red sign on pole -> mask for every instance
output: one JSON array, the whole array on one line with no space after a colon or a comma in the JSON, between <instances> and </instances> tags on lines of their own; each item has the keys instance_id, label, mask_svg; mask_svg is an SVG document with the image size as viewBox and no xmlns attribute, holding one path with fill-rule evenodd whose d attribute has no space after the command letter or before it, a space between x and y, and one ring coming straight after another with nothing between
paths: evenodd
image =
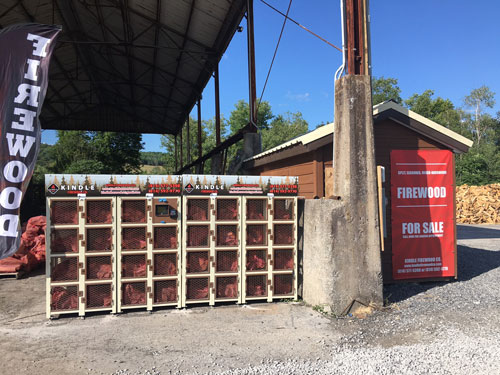
<instances>
[{"instance_id":1,"label":"red sign on pole","mask_svg":"<svg viewBox=\"0 0 500 375\"><path fill-rule=\"evenodd\" d=\"M393 279L406 279L448 277L455 275L455 251L454 202L454 186L453 157L451 151L443 150L392 150L391 155L391 201L392 223L392 249Z\"/></svg>"}]
</instances>

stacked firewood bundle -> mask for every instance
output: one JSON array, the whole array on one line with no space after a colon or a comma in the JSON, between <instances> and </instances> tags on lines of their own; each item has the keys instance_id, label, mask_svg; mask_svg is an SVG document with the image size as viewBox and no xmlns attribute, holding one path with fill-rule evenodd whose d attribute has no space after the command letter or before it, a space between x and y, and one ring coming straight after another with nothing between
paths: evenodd
<instances>
[{"instance_id":1,"label":"stacked firewood bundle","mask_svg":"<svg viewBox=\"0 0 500 375\"><path fill-rule=\"evenodd\" d=\"M456 187L456 217L457 223L472 224L500 224L500 184L491 184L482 186L472 186L464 185Z\"/></svg>"}]
</instances>

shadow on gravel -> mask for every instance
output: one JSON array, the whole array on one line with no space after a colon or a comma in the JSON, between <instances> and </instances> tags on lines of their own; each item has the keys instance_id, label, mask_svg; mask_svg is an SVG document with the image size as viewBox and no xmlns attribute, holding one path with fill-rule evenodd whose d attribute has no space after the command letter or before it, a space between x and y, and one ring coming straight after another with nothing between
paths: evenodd
<instances>
[{"instance_id":1,"label":"shadow on gravel","mask_svg":"<svg viewBox=\"0 0 500 375\"><path fill-rule=\"evenodd\" d=\"M482 249L459 245L458 247L458 281L452 281L414 282L384 285L384 299L389 303L394 303L403 301L411 297L424 292L430 289L452 282L464 282L472 279L484 273L500 267L500 251L490 251ZM477 227L474 231L477 232Z\"/></svg>"},{"instance_id":2,"label":"shadow on gravel","mask_svg":"<svg viewBox=\"0 0 500 375\"><path fill-rule=\"evenodd\" d=\"M492 251L460 245L458 247L458 281L466 281L499 267L500 267L500 251Z\"/></svg>"},{"instance_id":3,"label":"shadow on gravel","mask_svg":"<svg viewBox=\"0 0 500 375\"><path fill-rule=\"evenodd\" d=\"M496 238L500 238L500 225L498 229L496 229L487 227L483 227L463 225L457 225L457 240L470 239L481 239Z\"/></svg>"},{"instance_id":4,"label":"shadow on gravel","mask_svg":"<svg viewBox=\"0 0 500 375\"><path fill-rule=\"evenodd\" d=\"M432 282L412 282L395 284L385 285L383 291L386 304L397 303L405 300L416 295L426 292L428 290L438 286L444 285L447 282L438 282L434 281Z\"/></svg>"},{"instance_id":5,"label":"shadow on gravel","mask_svg":"<svg viewBox=\"0 0 500 375\"><path fill-rule=\"evenodd\" d=\"M34 270L33 270L28 273L23 275L21 278L28 278L37 276L46 274L45 273L45 266L43 263L43 265Z\"/></svg>"}]
</instances>

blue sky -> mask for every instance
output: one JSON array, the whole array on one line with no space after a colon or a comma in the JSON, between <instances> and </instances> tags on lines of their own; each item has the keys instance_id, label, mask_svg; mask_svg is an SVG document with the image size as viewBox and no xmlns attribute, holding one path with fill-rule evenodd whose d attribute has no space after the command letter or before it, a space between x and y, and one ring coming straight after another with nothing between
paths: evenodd
<instances>
[{"instance_id":1,"label":"blue sky","mask_svg":"<svg viewBox=\"0 0 500 375\"><path fill-rule=\"evenodd\" d=\"M390 0L370 1L373 75L397 78L404 100L414 93L421 93L428 88L434 90L436 96L450 99L456 106L462 106L464 97L473 89L485 85L497 93L495 111L500 110L500 76L498 66L500 62L500 28L498 21L500 2L488 0L424 0L412 1ZM320 123L334 121L334 74L343 59L340 52L288 21L263 99L270 102L274 114L300 111L312 130ZM221 112L227 119L239 98L248 101L248 90L246 40L246 26L243 20L244 32L236 33L220 64ZM340 0L294 0L289 16L336 45L341 46ZM255 16L255 33L257 76L257 96L260 96L284 18L258 0L254 0ZM212 80L204 90L202 105L202 118L214 117L214 88ZM158 135L144 135L145 151L162 151ZM285 13L290 0L265 0ZM55 131L43 131L42 142L51 143L55 142ZM196 106L192 116L196 118Z\"/></svg>"}]
</instances>

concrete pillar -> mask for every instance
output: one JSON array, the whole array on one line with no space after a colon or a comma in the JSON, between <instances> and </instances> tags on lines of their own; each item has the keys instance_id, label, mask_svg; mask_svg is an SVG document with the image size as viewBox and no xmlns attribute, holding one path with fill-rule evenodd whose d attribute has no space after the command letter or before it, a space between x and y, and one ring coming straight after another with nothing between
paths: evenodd
<instances>
[{"instance_id":1,"label":"concrete pillar","mask_svg":"<svg viewBox=\"0 0 500 375\"><path fill-rule=\"evenodd\" d=\"M304 243L304 300L313 305L328 305L335 314L351 311L361 304L383 305L376 177L370 76L348 75L337 80L335 86L334 155L334 195L340 196L340 201L307 201L305 206Z\"/></svg>"},{"instance_id":2,"label":"concrete pillar","mask_svg":"<svg viewBox=\"0 0 500 375\"><path fill-rule=\"evenodd\" d=\"M261 134L259 133L246 133L245 135L244 133L243 143L244 159L249 158L260 153L262 151L262 147Z\"/></svg>"},{"instance_id":3,"label":"concrete pillar","mask_svg":"<svg viewBox=\"0 0 500 375\"><path fill-rule=\"evenodd\" d=\"M214 175L221 175L222 173L222 153L221 153L214 155L211 159L211 174Z\"/></svg>"},{"instance_id":4,"label":"concrete pillar","mask_svg":"<svg viewBox=\"0 0 500 375\"><path fill-rule=\"evenodd\" d=\"M228 168L228 174L236 174L241 172L243 174L249 174L252 172L242 169L243 161L255 155L259 154L262 150L262 142L260 133L245 133L243 140L243 149L238 151L235 160L232 161Z\"/></svg>"}]
</instances>

